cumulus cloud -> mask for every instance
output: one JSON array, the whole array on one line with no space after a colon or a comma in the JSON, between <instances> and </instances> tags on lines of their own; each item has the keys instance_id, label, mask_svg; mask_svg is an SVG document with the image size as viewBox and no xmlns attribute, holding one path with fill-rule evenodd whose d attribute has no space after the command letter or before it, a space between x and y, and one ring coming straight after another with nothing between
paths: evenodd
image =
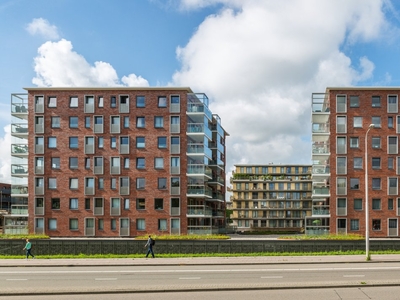
<instances>
[{"instance_id":1,"label":"cumulus cloud","mask_svg":"<svg viewBox=\"0 0 400 300\"><path fill-rule=\"evenodd\" d=\"M49 87L53 86L60 87L82 87L101 86L105 87L116 86L149 86L148 81L142 77L131 74L122 78L122 84L120 81L116 71L109 63L100 61L94 63L94 65L89 64L84 57L73 50L72 42L62 39L57 42L47 42L39 47L37 56L34 60L34 67L36 74L32 81L35 85L42 87Z\"/></svg>"},{"instance_id":2,"label":"cumulus cloud","mask_svg":"<svg viewBox=\"0 0 400 300\"><path fill-rule=\"evenodd\" d=\"M223 5L218 14L208 16L202 23L186 45L176 49L177 57L181 63L181 68L173 76L173 85L191 86L193 90L206 93L211 99L211 109L221 117L224 128L231 134L227 141L228 151L228 167L238 163L311 163L311 131L310 127L311 111L310 97L312 92L324 92L327 86L346 86L357 85L372 77L375 64L366 57L360 57L358 61L353 61L344 53L343 48L359 43L365 43L378 39L387 25L383 11L384 0L356 0L352 1L340 0L329 1L311 0L288 0L284 1L266 0L181 0L180 5L186 9L197 9L212 5Z\"/></svg>"},{"instance_id":3,"label":"cumulus cloud","mask_svg":"<svg viewBox=\"0 0 400 300\"><path fill-rule=\"evenodd\" d=\"M0 147L0 182L5 183L11 183L11 129L11 125L6 125L8 126L4 127L4 132L5 132L4 136L0 137L0 145L2 145L2 147ZM3 145L8 145L6 146Z\"/></svg>"},{"instance_id":4,"label":"cumulus cloud","mask_svg":"<svg viewBox=\"0 0 400 300\"><path fill-rule=\"evenodd\" d=\"M57 27L55 25L51 25L48 21L42 18L37 18L32 20L32 22L27 25L26 30L32 35L38 35L44 37L45 39L56 40L60 38Z\"/></svg>"}]
</instances>

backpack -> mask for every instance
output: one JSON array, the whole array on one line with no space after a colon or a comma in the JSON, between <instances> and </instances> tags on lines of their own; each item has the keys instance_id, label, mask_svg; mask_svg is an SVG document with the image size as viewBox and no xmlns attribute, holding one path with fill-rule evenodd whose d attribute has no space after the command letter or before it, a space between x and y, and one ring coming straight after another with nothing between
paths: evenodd
<instances>
[{"instance_id":1,"label":"backpack","mask_svg":"<svg viewBox=\"0 0 400 300\"><path fill-rule=\"evenodd\" d=\"M155 240L153 239L152 238L150 243L153 247L155 244Z\"/></svg>"}]
</instances>

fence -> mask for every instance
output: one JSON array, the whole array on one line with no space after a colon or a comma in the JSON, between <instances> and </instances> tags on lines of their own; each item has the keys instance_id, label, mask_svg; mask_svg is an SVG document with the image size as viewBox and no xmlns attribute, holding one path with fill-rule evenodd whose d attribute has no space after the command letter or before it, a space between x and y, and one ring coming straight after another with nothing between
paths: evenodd
<instances>
[{"instance_id":1,"label":"fence","mask_svg":"<svg viewBox=\"0 0 400 300\"><path fill-rule=\"evenodd\" d=\"M365 250L365 241L308 241L286 240L176 240L156 240L155 250L158 254L175 253L175 254L210 253L244 253L267 252L281 253L286 252L294 253L297 252L316 252L339 251ZM133 254L143 254L145 251L144 246L147 241L124 239L117 240L105 239L49 239L47 240L31 240L33 247L33 253L36 255L74 255L83 254L87 255L96 254L118 254L122 255ZM21 255L25 253L22 250L25 244L25 240L0 240L0 255ZM391 240L370 240L370 250L400 250L400 239L395 239Z\"/></svg>"}]
</instances>

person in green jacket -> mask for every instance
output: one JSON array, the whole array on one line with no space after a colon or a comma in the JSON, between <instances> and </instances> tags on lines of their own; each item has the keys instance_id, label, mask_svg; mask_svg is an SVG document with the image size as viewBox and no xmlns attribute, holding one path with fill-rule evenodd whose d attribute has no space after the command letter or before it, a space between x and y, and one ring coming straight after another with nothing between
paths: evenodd
<instances>
[{"instance_id":1,"label":"person in green jacket","mask_svg":"<svg viewBox=\"0 0 400 300\"><path fill-rule=\"evenodd\" d=\"M25 250L26 250L26 259L30 258L29 257L29 255L32 256L33 259L36 257L31 253L32 245L30 241L28 240L30 239L26 239L26 244L24 248L22 249Z\"/></svg>"}]
</instances>

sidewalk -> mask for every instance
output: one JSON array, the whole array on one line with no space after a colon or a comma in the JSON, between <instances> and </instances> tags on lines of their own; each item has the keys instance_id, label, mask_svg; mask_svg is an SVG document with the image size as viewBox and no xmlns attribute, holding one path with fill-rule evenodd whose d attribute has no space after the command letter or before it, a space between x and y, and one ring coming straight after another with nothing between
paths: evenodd
<instances>
[{"instance_id":1,"label":"sidewalk","mask_svg":"<svg viewBox=\"0 0 400 300\"><path fill-rule=\"evenodd\" d=\"M161 265L235 265L290 264L322 264L327 263L331 264L352 263L360 263L367 262L364 255L329 255L325 256L266 256L252 257L248 256L238 257L214 257L180 258L147 258L119 258L111 259L107 258L101 259L41 259L40 256L34 259L25 260L25 258L17 259L0 259L0 267L21 267L40 266L44 267L59 266L133 266L152 265L156 266ZM371 255L371 263L384 262L400 262L400 254L395 254L391 255Z\"/></svg>"}]
</instances>

